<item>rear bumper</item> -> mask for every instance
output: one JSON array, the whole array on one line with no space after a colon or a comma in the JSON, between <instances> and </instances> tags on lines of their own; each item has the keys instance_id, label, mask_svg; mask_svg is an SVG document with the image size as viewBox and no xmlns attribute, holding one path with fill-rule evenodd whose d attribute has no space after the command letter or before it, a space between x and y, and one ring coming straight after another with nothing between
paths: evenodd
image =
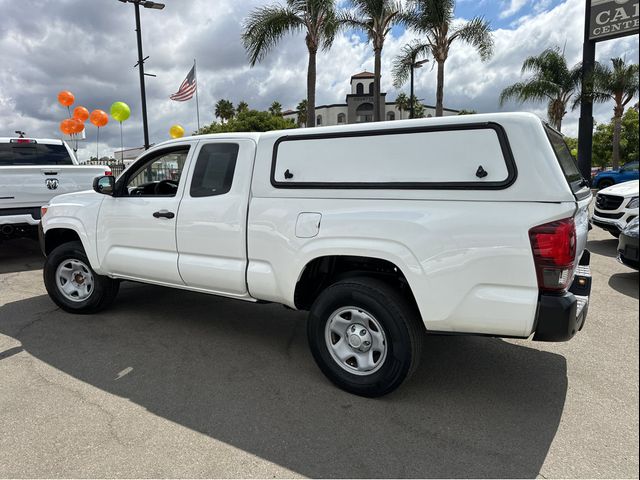
<instances>
[{"instance_id":1,"label":"rear bumper","mask_svg":"<svg viewBox=\"0 0 640 480\"><path fill-rule=\"evenodd\" d=\"M575 334L583 328L588 311L590 293L591 289L590 254L586 249L575 274L573 283L568 292L559 295L547 294L541 294L539 298L535 324L536 325L533 340L539 341L558 342L570 340Z\"/></svg>"},{"instance_id":2,"label":"rear bumper","mask_svg":"<svg viewBox=\"0 0 640 480\"><path fill-rule=\"evenodd\" d=\"M20 208L0 208L0 225L39 225L41 217L40 211L40 207L24 207Z\"/></svg>"}]
</instances>

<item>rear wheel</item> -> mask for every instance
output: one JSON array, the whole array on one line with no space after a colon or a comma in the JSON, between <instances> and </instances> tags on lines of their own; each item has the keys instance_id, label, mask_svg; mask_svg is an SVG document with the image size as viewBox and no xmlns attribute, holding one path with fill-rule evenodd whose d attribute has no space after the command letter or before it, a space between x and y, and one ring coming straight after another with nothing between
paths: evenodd
<instances>
[{"instance_id":1,"label":"rear wheel","mask_svg":"<svg viewBox=\"0 0 640 480\"><path fill-rule=\"evenodd\" d=\"M354 394L370 397L382 396L396 389L412 374L419 362L424 334L424 327L415 309L395 290L383 282L368 278L357 278L338 282L324 290L311 307L308 323L308 338L312 354L323 373L339 387Z\"/></svg>"},{"instance_id":2,"label":"rear wheel","mask_svg":"<svg viewBox=\"0 0 640 480\"><path fill-rule=\"evenodd\" d=\"M63 244L54 249L49 255L46 260L43 273L45 286L50 297L59 307L66 311L73 313L87 314L94 313L107 307L116 297L119 287L119 281L95 273L91 267L81 242L75 241Z\"/></svg>"}]
</instances>

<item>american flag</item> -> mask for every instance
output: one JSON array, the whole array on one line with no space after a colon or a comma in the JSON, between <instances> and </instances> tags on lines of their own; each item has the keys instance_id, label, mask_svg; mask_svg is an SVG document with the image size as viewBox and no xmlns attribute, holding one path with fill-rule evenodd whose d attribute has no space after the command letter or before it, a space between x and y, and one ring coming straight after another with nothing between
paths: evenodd
<instances>
[{"instance_id":1,"label":"american flag","mask_svg":"<svg viewBox=\"0 0 640 480\"><path fill-rule=\"evenodd\" d=\"M177 92L171 95L169 99L176 101L181 101L179 102L190 100L193 96L196 90L195 65L190 71L185 79L180 86Z\"/></svg>"}]
</instances>

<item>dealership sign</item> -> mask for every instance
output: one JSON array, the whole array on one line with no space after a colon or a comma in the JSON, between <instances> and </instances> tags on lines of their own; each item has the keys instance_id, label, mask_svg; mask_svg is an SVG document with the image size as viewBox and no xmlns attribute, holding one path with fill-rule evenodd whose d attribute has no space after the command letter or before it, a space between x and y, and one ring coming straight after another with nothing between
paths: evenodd
<instances>
[{"instance_id":1,"label":"dealership sign","mask_svg":"<svg viewBox=\"0 0 640 480\"><path fill-rule=\"evenodd\" d=\"M591 0L590 28L589 33L589 39L595 41L635 34L639 33L639 15L640 13L639 0Z\"/></svg>"}]
</instances>

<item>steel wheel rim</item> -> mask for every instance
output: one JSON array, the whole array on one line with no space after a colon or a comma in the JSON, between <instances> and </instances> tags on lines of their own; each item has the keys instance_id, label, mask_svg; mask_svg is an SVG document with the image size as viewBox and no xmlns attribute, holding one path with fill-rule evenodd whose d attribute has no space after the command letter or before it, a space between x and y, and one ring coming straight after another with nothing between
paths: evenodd
<instances>
[{"instance_id":1,"label":"steel wheel rim","mask_svg":"<svg viewBox=\"0 0 640 480\"><path fill-rule=\"evenodd\" d=\"M384 363L388 352L388 344L384 330L376 318L364 309L352 306L346 306L335 311L330 315L325 327L325 340L326 346L332 358L341 368L349 373L362 376L370 375L378 371Z\"/></svg>"},{"instance_id":2,"label":"steel wheel rim","mask_svg":"<svg viewBox=\"0 0 640 480\"><path fill-rule=\"evenodd\" d=\"M56 270L55 277L58 290L64 298L73 302L81 302L86 300L90 297L94 290L94 277L89 267L83 262L77 259L66 259L59 264Z\"/></svg>"}]
</instances>

